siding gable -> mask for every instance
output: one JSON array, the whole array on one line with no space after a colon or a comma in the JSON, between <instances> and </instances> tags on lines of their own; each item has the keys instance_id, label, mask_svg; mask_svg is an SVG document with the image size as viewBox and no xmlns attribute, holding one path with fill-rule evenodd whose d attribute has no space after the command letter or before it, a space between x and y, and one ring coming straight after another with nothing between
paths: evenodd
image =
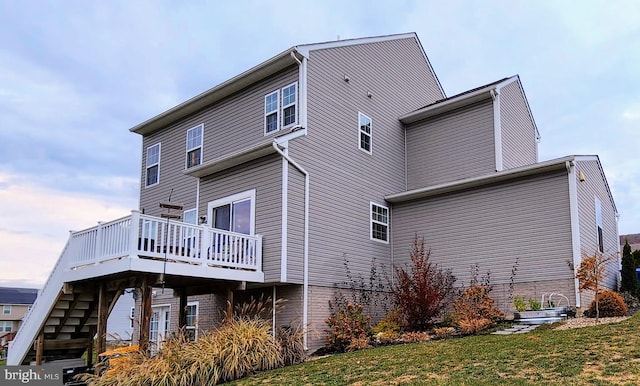
<instances>
[{"instance_id":1,"label":"siding gable","mask_svg":"<svg viewBox=\"0 0 640 386\"><path fill-rule=\"evenodd\" d=\"M495 145L493 125L493 102L489 99L410 125L406 130L407 166L407 190L415 189L466 178L495 172Z\"/></svg>"},{"instance_id":2,"label":"siding gable","mask_svg":"<svg viewBox=\"0 0 640 386\"><path fill-rule=\"evenodd\" d=\"M516 80L508 84L500 89L500 121L501 125L503 168L508 169L533 164L537 162L537 144L535 123L533 122L522 88L520 81Z\"/></svg>"}]
</instances>

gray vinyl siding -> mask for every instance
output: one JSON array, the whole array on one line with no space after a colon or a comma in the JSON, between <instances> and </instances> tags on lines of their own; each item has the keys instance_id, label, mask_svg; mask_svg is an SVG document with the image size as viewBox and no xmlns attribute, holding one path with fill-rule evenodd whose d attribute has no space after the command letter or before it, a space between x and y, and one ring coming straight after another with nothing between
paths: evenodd
<instances>
[{"instance_id":1,"label":"gray vinyl siding","mask_svg":"<svg viewBox=\"0 0 640 386\"><path fill-rule=\"evenodd\" d=\"M614 209L606 186L597 161L575 161L578 199L578 211L580 235L580 247L582 257L592 256L596 253L598 246L595 207L595 196L601 201L603 221L604 256L615 256L619 248L616 220ZM606 287L617 289L617 279L619 266L617 257L608 267L605 282ZM585 181L581 182L578 175L581 170L585 176ZM589 303L584 303L583 307L588 307Z\"/></svg>"},{"instance_id":2,"label":"gray vinyl siding","mask_svg":"<svg viewBox=\"0 0 640 386\"><path fill-rule=\"evenodd\" d=\"M353 274L368 275L372 259L388 264L391 245L370 240L369 228L370 201L385 205L384 195L404 190L404 130L397 117L443 97L415 39L403 39L392 41L312 51L308 63L308 136L290 142L289 154L306 168L310 175L309 280L312 285L332 286L346 281L344 262L345 257ZM372 138L372 155L359 150L358 111L373 119ZM349 77L348 83L344 79L345 75Z\"/></svg>"},{"instance_id":3,"label":"gray vinyl siding","mask_svg":"<svg viewBox=\"0 0 640 386\"><path fill-rule=\"evenodd\" d=\"M573 279L573 274L567 263L572 257L568 178L565 171L516 180L505 183L395 205L393 222L394 264L408 263L413 239L416 234L424 237L426 247L431 249L431 259L446 269L451 269L457 278L456 285L466 285L470 282L471 268L477 262L481 274L490 271L491 284L497 286L509 284L511 269L517 257L519 261L519 269L513 281L517 283Z\"/></svg>"},{"instance_id":4,"label":"gray vinyl siding","mask_svg":"<svg viewBox=\"0 0 640 386\"><path fill-rule=\"evenodd\" d=\"M164 129L143 138L140 206L148 214L159 215L158 201L166 201L173 187L172 201L184 204L186 209L195 207L197 178L184 175L186 163L186 131L200 124L204 124L202 160L203 163L252 146L264 141L264 99L265 95L298 81L298 65L291 67L280 73L259 82L199 112L171 125ZM161 142L160 171L160 184L145 189L146 148Z\"/></svg>"},{"instance_id":5,"label":"gray vinyl siding","mask_svg":"<svg viewBox=\"0 0 640 386\"><path fill-rule=\"evenodd\" d=\"M197 179L183 174L186 157L186 131L195 125L186 125L185 127L175 128L159 131L143 138L140 208L145 214L159 216L162 211L159 207L160 202L166 202L171 194L171 202L182 204L187 209L196 208L196 201ZM152 146L160 142L159 184L145 187L146 165L146 153L147 147ZM205 139L208 133L206 125L204 131Z\"/></svg>"},{"instance_id":6,"label":"gray vinyl siding","mask_svg":"<svg viewBox=\"0 0 640 386\"><path fill-rule=\"evenodd\" d=\"M533 164L537 162L537 142L534 124L529 113L522 89L519 81L514 81L501 89L500 98L500 117L502 133L502 145L503 167L505 169L513 168Z\"/></svg>"},{"instance_id":7,"label":"gray vinyl siding","mask_svg":"<svg viewBox=\"0 0 640 386\"><path fill-rule=\"evenodd\" d=\"M281 245L281 202L282 164L279 156L274 155L261 158L252 162L201 179L199 213L211 216L207 211L208 202L252 189L256 189L255 216L255 233L263 236L263 271L265 275L265 282L276 282L280 280Z\"/></svg>"},{"instance_id":8,"label":"gray vinyl siding","mask_svg":"<svg viewBox=\"0 0 640 386\"><path fill-rule=\"evenodd\" d=\"M442 183L495 172L495 139L493 127L493 102L489 99L412 125L407 128L407 174L408 190L434 185Z\"/></svg>"},{"instance_id":9,"label":"gray vinyl siding","mask_svg":"<svg viewBox=\"0 0 640 386\"><path fill-rule=\"evenodd\" d=\"M288 167L288 216L287 232L288 236L287 247L287 283L303 284L303 267L304 245L304 175L292 166Z\"/></svg>"}]
</instances>

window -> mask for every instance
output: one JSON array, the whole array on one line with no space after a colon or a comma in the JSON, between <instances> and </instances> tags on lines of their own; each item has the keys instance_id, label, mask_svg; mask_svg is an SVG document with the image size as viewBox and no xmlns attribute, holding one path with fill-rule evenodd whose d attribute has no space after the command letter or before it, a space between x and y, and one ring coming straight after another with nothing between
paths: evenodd
<instances>
[{"instance_id":1,"label":"window","mask_svg":"<svg viewBox=\"0 0 640 386\"><path fill-rule=\"evenodd\" d=\"M146 182L145 186L150 186L155 185L159 183L159 174L160 152L160 143L154 145L147 148L146 159Z\"/></svg>"},{"instance_id":2,"label":"window","mask_svg":"<svg viewBox=\"0 0 640 386\"><path fill-rule=\"evenodd\" d=\"M389 237L389 210L387 207L370 202L370 221L371 219L370 238L373 240L382 241L380 242L388 243Z\"/></svg>"},{"instance_id":3,"label":"window","mask_svg":"<svg viewBox=\"0 0 640 386\"><path fill-rule=\"evenodd\" d=\"M265 96L265 134L267 134L279 130L279 90Z\"/></svg>"},{"instance_id":4,"label":"window","mask_svg":"<svg viewBox=\"0 0 640 386\"><path fill-rule=\"evenodd\" d=\"M298 123L297 116L297 83L292 84L275 91L265 96L265 135L296 124Z\"/></svg>"},{"instance_id":5,"label":"window","mask_svg":"<svg viewBox=\"0 0 640 386\"><path fill-rule=\"evenodd\" d=\"M3 315L10 315L11 313L11 305L3 305Z\"/></svg>"},{"instance_id":6,"label":"window","mask_svg":"<svg viewBox=\"0 0 640 386\"><path fill-rule=\"evenodd\" d=\"M254 235L255 211L255 190L251 190L211 202L208 206L210 225L214 228L246 234L250 235Z\"/></svg>"},{"instance_id":7,"label":"window","mask_svg":"<svg viewBox=\"0 0 640 386\"><path fill-rule=\"evenodd\" d=\"M186 310L186 323L185 327L187 336L191 341L197 339L197 330L198 308L198 302L191 302L187 304Z\"/></svg>"},{"instance_id":8,"label":"window","mask_svg":"<svg viewBox=\"0 0 640 386\"><path fill-rule=\"evenodd\" d=\"M202 155L203 133L203 126L202 124L187 130L186 149L186 167L189 168L202 164Z\"/></svg>"},{"instance_id":9,"label":"window","mask_svg":"<svg viewBox=\"0 0 640 386\"><path fill-rule=\"evenodd\" d=\"M372 132L372 119L362 113L358 113L359 127L359 148L368 153L372 152L371 148Z\"/></svg>"},{"instance_id":10,"label":"window","mask_svg":"<svg viewBox=\"0 0 640 386\"><path fill-rule=\"evenodd\" d=\"M0 321L0 332L11 332L12 330L12 321Z\"/></svg>"},{"instance_id":11,"label":"window","mask_svg":"<svg viewBox=\"0 0 640 386\"><path fill-rule=\"evenodd\" d=\"M297 84L293 84L282 89L282 112L283 128L297 123L296 105Z\"/></svg>"},{"instance_id":12,"label":"window","mask_svg":"<svg viewBox=\"0 0 640 386\"><path fill-rule=\"evenodd\" d=\"M596 228L596 232L599 252L604 252L603 228L602 209L600 200L595 196L595 208Z\"/></svg>"},{"instance_id":13,"label":"window","mask_svg":"<svg viewBox=\"0 0 640 386\"><path fill-rule=\"evenodd\" d=\"M195 246L196 240L196 229L186 229L184 236L184 244L187 248L191 248ZM183 216L183 222L185 223L197 225L197 209L191 209L184 211Z\"/></svg>"}]
</instances>

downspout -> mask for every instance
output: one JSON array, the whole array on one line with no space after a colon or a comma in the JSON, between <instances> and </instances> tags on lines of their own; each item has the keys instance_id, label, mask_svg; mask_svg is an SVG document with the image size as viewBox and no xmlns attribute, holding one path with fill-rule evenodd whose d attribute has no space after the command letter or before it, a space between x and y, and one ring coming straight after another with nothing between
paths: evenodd
<instances>
[{"instance_id":1,"label":"downspout","mask_svg":"<svg viewBox=\"0 0 640 386\"><path fill-rule=\"evenodd\" d=\"M276 152L282 156L285 160L303 174L305 178L304 195L304 235L303 258L303 339L304 349L308 350L308 251L309 207L309 174L305 169L286 154L280 149L278 142L274 139L272 145Z\"/></svg>"},{"instance_id":2,"label":"downspout","mask_svg":"<svg viewBox=\"0 0 640 386\"><path fill-rule=\"evenodd\" d=\"M494 148L495 156L495 171L502 171L503 169L502 139L502 135L500 113L500 94L497 88L490 91L490 93L492 98L493 108L494 141L495 149Z\"/></svg>"},{"instance_id":3,"label":"downspout","mask_svg":"<svg viewBox=\"0 0 640 386\"><path fill-rule=\"evenodd\" d=\"M568 173L569 193L569 200L571 232L572 248L573 257L572 258L576 304L576 308L581 308L581 296L579 288L579 281L575 276L578 268L581 262L581 253L580 236L579 221L578 198L576 175L575 167L573 161L566 161L565 165Z\"/></svg>"}]
</instances>

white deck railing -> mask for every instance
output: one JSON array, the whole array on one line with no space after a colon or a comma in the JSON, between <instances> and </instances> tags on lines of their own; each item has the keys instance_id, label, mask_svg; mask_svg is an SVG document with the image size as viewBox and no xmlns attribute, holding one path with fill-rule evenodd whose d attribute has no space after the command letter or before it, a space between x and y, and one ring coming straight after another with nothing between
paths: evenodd
<instances>
[{"instance_id":1,"label":"white deck railing","mask_svg":"<svg viewBox=\"0 0 640 386\"><path fill-rule=\"evenodd\" d=\"M69 268L74 269L123 257L162 259L172 262L178 262L199 265L203 267L231 268L262 271L262 236L253 236L197 225L141 214L133 210L132 215L109 222L101 223L94 227L71 234L69 249Z\"/></svg>"}]
</instances>

